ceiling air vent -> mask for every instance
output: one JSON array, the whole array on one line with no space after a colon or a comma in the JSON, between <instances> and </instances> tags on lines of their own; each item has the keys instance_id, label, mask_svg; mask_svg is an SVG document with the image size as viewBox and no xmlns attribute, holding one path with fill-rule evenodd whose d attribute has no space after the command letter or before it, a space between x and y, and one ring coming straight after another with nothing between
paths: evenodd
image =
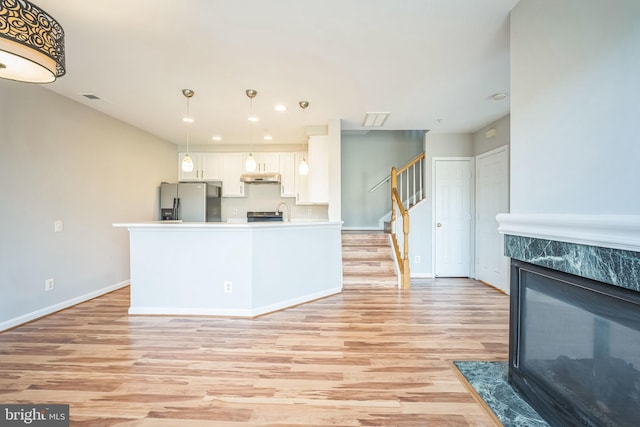
<instances>
[{"instance_id":1,"label":"ceiling air vent","mask_svg":"<svg viewBox=\"0 0 640 427\"><path fill-rule=\"evenodd\" d=\"M102 99L96 95L89 93L85 93L87 94L80 94L84 97L91 100L97 100Z\"/></svg>"},{"instance_id":2,"label":"ceiling air vent","mask_svg":"<svg viewBox=\"0 0 640 427\"><path fill-rule=\"evenodd\" d=\"M364 119L363 123L363 127L382 127L386 121L390 114L390 112L367 112Z\"/></svg>"}]
</instances>

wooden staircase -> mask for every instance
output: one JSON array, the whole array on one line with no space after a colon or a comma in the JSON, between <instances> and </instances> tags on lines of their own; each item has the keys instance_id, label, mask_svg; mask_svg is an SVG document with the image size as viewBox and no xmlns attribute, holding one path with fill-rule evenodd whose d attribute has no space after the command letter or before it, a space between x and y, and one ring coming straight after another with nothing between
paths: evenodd
<instances>
[{"instance_id":1,"label":"wooden staircase","mask_svg":"<svg viewBox=\"0 0 640 427\"><path fill-rule=\"evenodd\" d=\"M388 234L384 233L346 233L342 232L343 288L353 288L357 287L368 288L398 288L398 280L395 270L393 257Z\"/></svg>"}]
</instances>

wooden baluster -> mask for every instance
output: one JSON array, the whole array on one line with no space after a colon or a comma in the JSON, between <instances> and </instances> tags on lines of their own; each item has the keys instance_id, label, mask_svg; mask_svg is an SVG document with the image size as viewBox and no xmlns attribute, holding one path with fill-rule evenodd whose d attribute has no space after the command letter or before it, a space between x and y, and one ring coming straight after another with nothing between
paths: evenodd
<instances>
[{"instance_id":1,"label":"wooden baluster","mask_svg":"<svg viewBox=\"0 0 640 427\"><path fill-rule=\"evenodd\" d=\"M423 185L424 181L423 174L423 165L424 159L419 160L419 180L420 196L419 200L421 201L424 197L424 192Z\"/></svg>"},{"instance_id":2,"label":"wooden baluster","mask_svg":"<svg viewBox=\"0 0 640 427\"><path fill-rule=\"evenodd\" d=\"M396 211L395 200L393 196L393 189L397 189L397 170L394 165L391 170L391 190L392 188L391 195L392 206L391 213L391 219L392 233L393 231L393 225L396 218Z\"/></svg>"},{"instance_id":3,"label":"wooden baluster","mask_svg":"<svg viewBox=\"0 0 640 427\"><path fill-rule=\"evenodd\" d=\"M414 163L412 166L413 191L412 192L412 205L415 205L417 201L416 200L417 189L416 184L416 166Z\"/></svg>"},{"instance_id":4,"label":"wooden baluster","mask_svg":"<svg viewBox=\"0 0 640 427\"><path fill-rule=\"evenodd\" d=\"M409 173L407 168L403 173L404 183L405 181L406 187L405 194L402 200L403 200L403 207L407 207L409 203L410 192L410 188Z\"/></svg>"}]
</instances>

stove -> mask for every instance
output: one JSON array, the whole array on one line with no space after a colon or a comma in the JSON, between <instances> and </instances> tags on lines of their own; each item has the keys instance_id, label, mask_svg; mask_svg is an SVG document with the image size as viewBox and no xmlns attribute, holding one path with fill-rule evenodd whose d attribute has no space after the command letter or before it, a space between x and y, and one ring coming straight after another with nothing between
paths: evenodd
<instances>
[{"instance_id":1,"label":"stove","mask_svg":"<svg viewBox=\"0 0 640 427\"><path fill-rule=\"evenodd\" d=\"M247 222L264 222L279 221L283 221L283 217L282 212L269 211L267 212L247 212Z\"/></svg>"}]
</instances>

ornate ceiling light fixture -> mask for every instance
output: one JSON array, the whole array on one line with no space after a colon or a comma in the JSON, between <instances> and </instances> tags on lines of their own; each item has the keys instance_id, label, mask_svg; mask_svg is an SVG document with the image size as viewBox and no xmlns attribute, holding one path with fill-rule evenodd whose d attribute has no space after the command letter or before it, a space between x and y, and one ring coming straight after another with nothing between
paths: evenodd
<instances>
[{"instance_id":1,"label":"ornate ceiling light fixture","mask_svg":"<svg viewBox=\"0 0 640 427\"><path fill-rule=\"evenodd\" d=\"M0 0L0 78L31 83L50 83L66 73L65 64L64 31L58 22L50 15L38 7L25 0Z\"/></svg>"}]
</instances>

